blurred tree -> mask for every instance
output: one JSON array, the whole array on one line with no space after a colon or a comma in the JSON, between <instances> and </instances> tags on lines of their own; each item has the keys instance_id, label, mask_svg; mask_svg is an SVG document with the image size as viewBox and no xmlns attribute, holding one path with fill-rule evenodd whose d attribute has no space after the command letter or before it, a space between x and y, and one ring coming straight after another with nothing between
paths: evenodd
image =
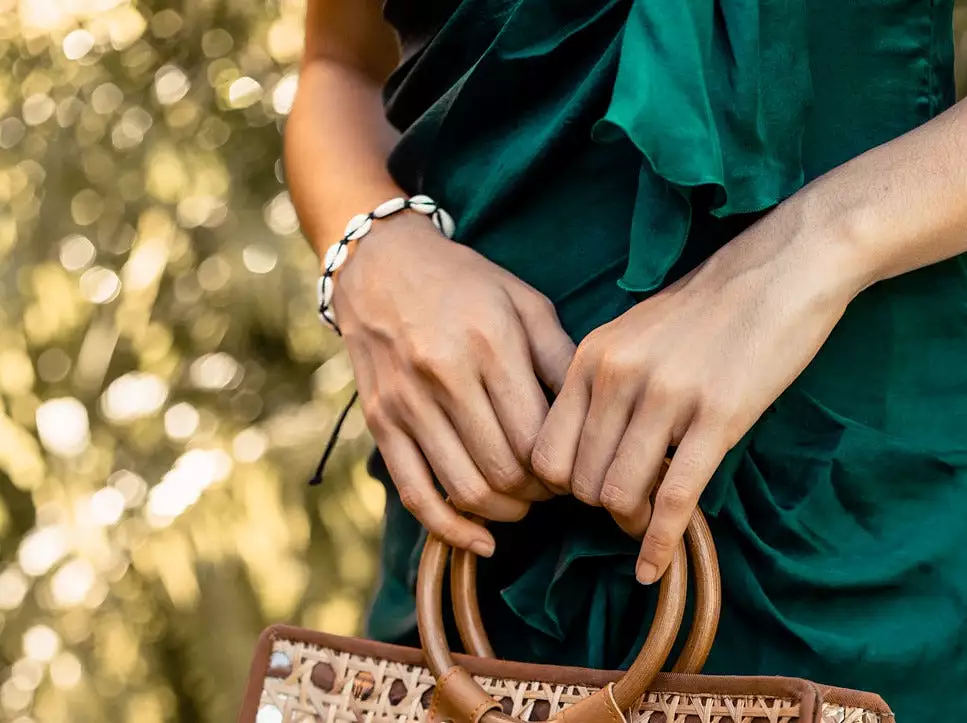
<instances>
[{"instance_id":1,"label":"blurred tree","mask_svg":"<svg viewBox=\"0 0 967 723\"><path fill-rule=\"evenodd\" d=\"M276 620L355 633L374 577L383 489L366 476L358 461L368 446L359 414L351 416L331 476L319 492L304 485L348 389L352 372L335 339L321 328L314 311L314 267L282 183L280 125L291 106L302 39L302 2L133 2L129 0L0 0L0 602L1 718L20 721L225 721L234 718L255 639L264 625Z\"/></svg>"}]
</instances>

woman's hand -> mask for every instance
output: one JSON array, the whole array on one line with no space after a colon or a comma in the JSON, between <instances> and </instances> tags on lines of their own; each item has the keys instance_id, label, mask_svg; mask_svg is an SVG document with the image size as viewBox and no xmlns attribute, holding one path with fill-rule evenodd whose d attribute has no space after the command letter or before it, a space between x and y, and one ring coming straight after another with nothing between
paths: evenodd
<instances>
[{"instance_id":1,"label":"woman's hand","mask_svg":"<svg viewBox=\"0 0 967 723\"><path fill-rule=\"evenodd\" d=\"M551 484L564 488L586 503L606 507L627 533L644 538L636 571L641 583L655 582L665 571L703 490L726 453L813 358L863 283L852 262L830 244L795 240L798 223L778 211L738 237L686 277L589 335L579 346L562 391L553 404L531 455L534 472ZM650 498L669 447L676 447L669 469L656 492L653 511Z\"/></svg>"},{"instance_id":2,"label":"woman's hand","mask_svg":"<svg viewBox=\"0 0 967 723\"><path fill-rule=\"evenodd\" d=\"M333 306L351 358L364 414L404 504L425 527L451 544L487 556L493 553L493 537L482 527L458 515L433 488L434 474L457 508L492 520L511 521L525 516L530 501L554 495L529 473L529 457L549 406L538 380L558 391L575 348L561 327L551 303L541 294L470 249L441 237L426 217L405 213L378 222L337 276Z\"/></svg>"}]
</instances>

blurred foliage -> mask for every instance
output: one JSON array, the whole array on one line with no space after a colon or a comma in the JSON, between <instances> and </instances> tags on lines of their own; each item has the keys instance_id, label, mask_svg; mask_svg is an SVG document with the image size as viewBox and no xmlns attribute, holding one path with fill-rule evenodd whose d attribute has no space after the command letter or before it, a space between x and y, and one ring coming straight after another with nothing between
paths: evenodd
<instances>
[{"instance_id":1,"label":"blurred foliage","mask_svg":"<svg viewBox=\"0 0 967 723\"><path fill-rule=\"evenodd\" d=\"M0 0L0 721L153 723L234 720L256 636L274 620L354 634L375 578L383 489L366 475L360 461L369 446L360 414L350 416L327 484L317 491L305 485L351 383L351 369L335 337L323 330L314 312L314 263L282 183L280 129L296 88L304 3L295 1L199 0L193 2L110 0Z\"/></svg>"},{"instance_id":2,"label":"blurred foliage","mask_svg":"<svg viewBox=\"0 0 967 723\"><path fill-rule=\"evenodd\" d=\"M352 379L348 361L334 337L321 329L313 309L314 262L298 234L296 218L282 183L280 129L296 88L304 0L245 1L0 0L0 719L21 723L227 721L234 720L255 638L267 623L280 620L341 633L357 633L374 576L384 494L359 461L369 445L359 412L350 415L326 485L312 491L304 485ZM967 1L958 7L958 46L967 58Z\"/></svg>"}]
</instances>

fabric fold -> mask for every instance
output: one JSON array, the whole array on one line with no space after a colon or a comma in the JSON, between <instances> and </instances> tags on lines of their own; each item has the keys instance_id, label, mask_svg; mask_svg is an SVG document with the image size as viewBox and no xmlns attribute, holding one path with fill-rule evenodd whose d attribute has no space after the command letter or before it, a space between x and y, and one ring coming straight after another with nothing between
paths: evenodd
<instances>
[{"instance_id":1,"label":"fabric fold","mask_svg":"<svg viewBox=\"0 0 967 723\"><path fill-rule=\"evenodd\" d=\"M659 288L687 241L693 214L711 214L718 217L761 211L774 205L803 186L802 139L812 94L805 12L802 0L694 0L666 3L635 0L623 32L618 68L611 103L592 131L596 140L606 143L628 138L644 157L632 222L628 268L620 283L629 291L648 292ZM695 193L701 187L708 187L709 193Z\"/></svg>"}]
</instances>

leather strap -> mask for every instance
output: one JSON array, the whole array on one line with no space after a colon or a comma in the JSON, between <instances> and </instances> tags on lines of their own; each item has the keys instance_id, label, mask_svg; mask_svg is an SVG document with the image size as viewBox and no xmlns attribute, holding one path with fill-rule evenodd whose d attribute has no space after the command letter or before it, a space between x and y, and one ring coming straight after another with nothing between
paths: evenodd
<instances>
[{"instance_id":1,"label":"leather strap","mask_svg":"<svg viewBox=\"0 0 967 723\"><path fill-rule=\"evenodd\" d=\"M557 719L562 723L626 723L626 719L622 711L618 706L614 696L614 684L609 684L596 694L586 698L560 712Z\"/></svg>"},{"instance_id":2,"label":"leather strap","mask_svg":"<svg viewBox=\"0 0 967 723\"><path fill-rule=\"evenodd\" d=\"M711 650L719 622L721 599L721 583L717 555L709 527L701 512L696 512L691 522L690 533L686 538L693 567L692 573L696 584L695 608L692 626L684 647L672 671L679 673L700 673ZM477 556L467 550L453 550L451 562L451 587L456 624L465 650L472 655L489 658L496 657L484 627L478 601L476 577Z\"/></svg>"},{"instance_id":3,"label":"leather strap","mask_svg":"<svg viewBox=\"0 0 967 723\"><path fill-rule=\"evenodd\" d=\"M668 570L662 578L660 585L658 610L643 648L627 673L616 685L601 690L592 697L599 700L585 703L568 713L570 723L600 723L602 711L628 709L640 697L662 667L674 643L683 617L687 592L687 573L684 543L681 543ZM454 665L447 643L442 618L442 584L450 548L440 539L430 536L427 540L421 559L417 587L417 614L421 640L429 669L438 680L450 672ZM442 705L448 709L455 721L475 723L476 703L485 692L470 678L470 682L479 689L473 695L450 693L447 687L438 691ZM485 723L514 720L493 710L484 713L481 720ZM693 535L694 520L689 529L689 536Z\"/></svg>"},{"instance_id":4,"label":"leather strap","mask_svg":"<svg viewBox=\"0 0 967 723\"><path fill-rule=\"evenodd\" d=\"M487 712L501 708L499 704L484 691L473 679L469 672L459 666L455 666L438 678L428 713L428 723L457 720L469 723L479 723ZM470 712L464 717L466 710Z\"/></svg>"},{"instance_id":5,"label":"leather strap","mask_svg":"<svg viewBox=\"0 0 967 723\"><path fill-rule=\"evenodd\" d=\"M451 592L453 600L454 615L460 638L466 652L478 657L491 658L496 657L482 621L477 592L477 556L468 550L453 549L452 553L451 566Z\"/></svg>"},{"instance_id":6,"label":"leather strap","mask_svg":"<svg viewBox=\"0 0 967 723\"><path fill-rule=\"evenodd\" d=\"M720 568L712 534L704 515L697 508L690 523L690 533L686 537L690 558L693 564L693 575L696 582L696 592L692 628L672 672L698 674L702 670L714 643L720 619L722 592Z\"/></svg>"}]
</instances>

